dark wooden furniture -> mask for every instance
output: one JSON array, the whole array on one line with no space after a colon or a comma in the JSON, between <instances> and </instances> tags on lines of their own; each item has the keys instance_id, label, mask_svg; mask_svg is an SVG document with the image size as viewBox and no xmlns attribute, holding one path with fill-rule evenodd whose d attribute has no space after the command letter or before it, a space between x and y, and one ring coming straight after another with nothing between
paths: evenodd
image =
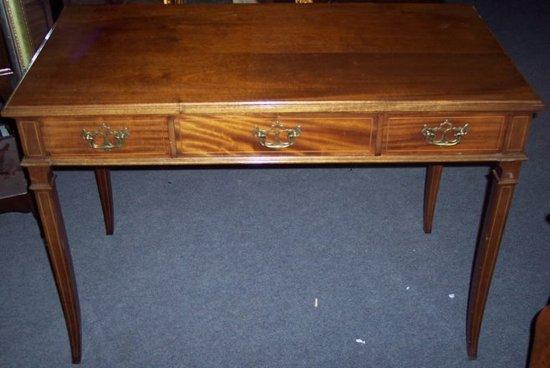
<instances>
[{"instance_id":1,"label":"dark wooden furniture","mask_svg":"<svg viewBox=\"0 0 550 368\"><path fill-rule=\"evenodd\" d=\"M52 26L54 21L52 15L52 9L49 0L23 0L24 7L29 29L34 44L37 49L42 43L45 36Z\"/></svg>"},{"instance_id":2,"label":"dark wooden furniture","mask_svg":"<svg viewBox=\"0 0 550 368\"><path fill-rule=\"evenodd\" d=\"M58 2L63 2L65 6L70 5L98 5L102 4L111 5L116 5L139 4L152 4L175 5L184 4L186 0L55 0Z\"/></svg>"},{"instance_id":3,"label":"dark wooden furniture","mask_svg":"<svg viewBox=\"0 0 550 368\"><path fill-rule=\"evenodd\" d=\"M34 200L30 191L25 193L4 198L0 198L0 214L5 213L15 212L26 213L32 213L37 221L41 235L42 233L42 229L40 226L40 221Z\"/></svg>"},{"instance_id":4,"label":"dark wooden furniture","mask_svg":"<svg viewBox=\"0 0 550 368\"><path fill-rule=\"evenodd\" d=\"M541 310L537 316L534 328L534 332L529 368L548 368L550 365L550 306L547 306Z\"/></svg>"},{"instance_id":5,"label":"dark wooden furniture","mask_svg":"<svg viewBox=\"0 0 550 368\"><path fill-rule=\"evenodd\" d=\"M467 352L472 359L476 357L482 317L504 227L518 178L532 113L542 109L542 103L510 61L473 8L465 5L389 4L315 4L307 7L288 4L266 4L253 6L127 6L69 7L64 11L47 45L2 114L16 118L34 191L37 196L48 248L68 329L73 362L81 360L81 326L78 297L68 243L51 168L59 166L87 166L265 164L432 164L427 176L424 228L429 233L441 164L483 162L493 165L491 187L473 269L467 315ZM141 43L141 39L156 39L156 43Z\"/></svg>"},{"instance_id":6,"label":"dark wooden furniture","mask_svg":"<svg viewBox=\"0 0 550 368\"><path fill-rule=\"evenodd\" d=\"M4 39L4 35L2 30L0 27L0 103L3 104L7 99L13 90L12 85L12 80L14 73L9 58L9 54Z\"/></svg>"},{"instance_id":7,"label":"dark wooden furniture","mask_svg":"<svg viewBox=\"0 0 550 368\"><path fill-rule=\"evenodd\" d=\"M42 235L38 212L35 203L33 195L28 189L27 181L20 163L20 154L17 145L15 135L9 135L4 137L0 135L0 214L10 212L32 213L36 219ZM0 126L5 131L12 133L8 124L0 122Z\"/></svg>"}]
</instances>

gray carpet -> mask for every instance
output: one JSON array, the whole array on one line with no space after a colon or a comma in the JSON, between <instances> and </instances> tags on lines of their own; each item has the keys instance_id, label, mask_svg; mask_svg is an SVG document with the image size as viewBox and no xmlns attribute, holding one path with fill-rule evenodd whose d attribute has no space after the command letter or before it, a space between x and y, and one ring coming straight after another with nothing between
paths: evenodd
<instances>
[{"instance_id":1,"label":"gray carpet","mask_svg":"<svg viewBox=\"0 0 550 368\"><path fill-rule=\"evenodd\" d=\"M251 169L123 170L113 172L116 213L115 236L105 236L93 175L88 171L59 171L58 187L72 249L82 309L84 367L468 367L524 367L528 350L530 326L533 316L546 303L550 288L550 225L544 219L550 212L549 144L550 114L544 111L534 122L528 149L530 160L525 163L514 201L488 301L477 361L468 361L465 349L465 314L470 271L486 180L487 167L448 167L444 173L433 234L424 235L421 222L424 171L422 167L396 168L388 167ZM0 216L0 367L70 367L69 347L60 305L36 224L31 215L7 214ZM550 99L550 4L546 1L479 1L476 6L499 40L547 104Z\"/></svg>"}]
</instances>

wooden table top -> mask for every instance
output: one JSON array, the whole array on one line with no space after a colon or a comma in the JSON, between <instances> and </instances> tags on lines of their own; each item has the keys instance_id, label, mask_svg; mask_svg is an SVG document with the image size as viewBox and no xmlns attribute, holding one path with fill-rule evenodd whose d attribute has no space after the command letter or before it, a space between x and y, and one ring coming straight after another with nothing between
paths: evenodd
<instances>
[{"instance_id":1,"label":"wooden table top","mask_svg":"<svg viewBox=\"0 0 550 368\"><path fill-rule=\"evenodd\" d=\"M542 109L542 103L511 62L472 7L463 5L435 4L317 4L302 6L290 4L232 5L190 5L175 7L148 5L101 6L69 6L62 14L51 37L4 110L3 115L10 116L127 114L272 110L277 111L410 111L479 110L533 111Z\"/></svg>"}]
</instances>

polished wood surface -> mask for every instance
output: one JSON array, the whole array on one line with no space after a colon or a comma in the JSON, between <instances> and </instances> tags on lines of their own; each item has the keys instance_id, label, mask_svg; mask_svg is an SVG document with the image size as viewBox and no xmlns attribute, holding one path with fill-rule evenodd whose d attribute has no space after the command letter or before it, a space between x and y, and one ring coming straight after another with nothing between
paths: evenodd
<instances>
[{"instance_id":1,"label":"polished wood surface","mask_svg":"<svg viewBox=\"0 0 550 368\"><path fill-rule=\"evenodd\" d=\"M504 115L486 116L454 116L450 114L439 116L409 116L389 117L384 124L382 131L382 151L386 154L420 154L424 153L431 154L437 153L456 154L483 153L492 153L500 151L506 127ZM456 127L469 125L468 133L458 145L442 147L429 144L421 133L422 129L425 124L431 127L437 127L446 119Z\"/></svg>"},{"instance_id":2,"label":"polished wood surface","mask_svg":"<svg viewBox=\"0 0 550 368\"><path fill-rule=\"evenodd\" d=\"M48 0L22 0L21 6L25 13L25 25L29 31L29 35L32 39L34 50L38 50L53 25L50 3ZM4 38L3 30L0 31L0 101L2 105L6 102L13 90L14 80L16 76L12 68L7 47ZM0 199L0 213L7 212L32 212L37 220L41 235L43 236L43 232L42 228L36 207L34 196L32 192L14 196L14 197ZM103 208L108 208L109 204L105 202L112 195L110 187L105 186L103 181L98 181L98 188L99 192L105 194L100 197L102 201L101 203ZM105 218L106 223L111 222L106 213ZM107 169L97 169L105 172ZM16 37L15 33L9 37ZM11 119L7 123L12 124ZM107 171L104 175L108 175Z\"/></svg>"},{"instance_id":3,"label":"polished wood surface","mask_svg":"<svg viewBox=\"0 0 550 368\"><path fill-rule=\"evenodd\" d=\"M304 155L320 155L324 156L347 155L374 155L373 143L374 119L370 117L365 117L338 115L329 117L309 115L280 115L276 117L268 115L189 115L176 120L176 128L177 152L186 156L269 155L299 156ZM280 122L286 128L300 127L301 133L295 144L282 150L272 149L261 146L258 137L254 136L253 132L256 127L266 130L272 127L276 122Z\"/></svg>"},{"instance_id":4,"label":"polished wood surface","mask_svg":"<svg viewBox=\"0 0 550 368\"><path fill-rule=\"evenodd\" d=\"M45 236L45 240L51 266L61 303L69 336L73 363L80 363L81 355L81 325L79 301L71 255L59 203L54 175L48 166L34 167L28 169L31 181L31 189L34 191Z\"/></svg>"},{"instance_id":5,"label":"polished wood surface","mask_svg":"<svg viewBox=\"0 0 550 368\"><path fill-rule=\"evenodd\" d=\"M53 158L58 157L94 156L103 157L139 157L144 156L165 157L170 156L168 128L168 119L164 117L130 117L115 117L93 118L65 118L41 119L40 123L45 153ZM130 135L123 147L109 151L91 148L87 142L82 138L82 130L97 131L104 123L114 130L129 129Z\"/></svg>"},{"instance_id":6,"label":"polished wood surface","mask_svg":"<svg viewBox=\"0 0 550 368\"><path fill-rule=\"evenodd\" d=\"M485 305L491 282L506 221L511 204L520 169L520 162L500 162L492 172L492 180L487 202L481 231L475 255L469 295L466 332L468 354L470 358L475 359L477 355L479 336Z\"/></svg>"},{"instance_id":7,"label":"polished wood surface","mask_svg":"<svg viewBox=\"0 0 550 368\"><path fill-rule=\"evenodd\" d=\"M437 201L437 196L443 170L443 165L428 165L426 170L425 189L424 197L423 218L423 228L425 233L431 233L432 231L433 221L435 209Z\"/></svg>"},{"instance_id":8,"label":"polished wood surface","mask_svg":"<svg viewBox=\"0 0 550 368\"><path fill-rule=\"evenodd\" d=\"M492 115L480 113L476 115L460 115L452 112L447 114L417 115L402 114L397 116L382 113L374 114L343 113L231 114L178 114L171 117L155 116L50 117L19 121L19 128L30 132L23 140L23 145L32 135L37 141L29 147L38 152L30 152L25 161L26 165L41 165L45 163L60 165L132 165L155 164L161 165L184 164L291 163L382 163L406 161L415 162L464 162L525 160L525 156L522 150L531 121L529 116L512 114ZM301 126L302 133L294 145L283 150L273 150L262 147L252 132L255 127L268 130L278 120L286 127ZM429 143L422 133L423 126L436 127L447 120L457 126L469 125L468 133L459 144L452 146L437 146ZM93 148L82 138L82 130L98 131L103 123L115 130L128 129L130 135L122 147L105 150Z\"/></svg>"},{"instance_id":9,"label":"polished wood surface","mask_svg":"<svg viewBox=\"0 0 550 368\"><path fill-rule=\"evenodd\" d=\"M95 176L103 214L104 218L106 233L108 235L112 235L114 232L114 208L110 174L110 170L105 168L95 168Z\"/></svg>"},{"instance_id":10,"label":"polished wood surface","mask_svg":"<svg viewBox=\"0 0 550 368\"><path fill-rule=\"evenodd\" d=\"M496 167L474 263L467 315L467 354L475 359L483 313L511 199L518 176L533 112L542 109L542 103L501 49L472 7L462 5L392 4L321 4L309 6L271 4L252 6L112 6L69 7L61 16L53 35L2 113L16 118L34 190L39 196L54 272L66 318L74 362L81 359L81 344L78 299L63 225L51 176L51 166L207 165L236 164L348 164L424 163L428 165L424 214L424 231L431 230L442 165L451 162L489 162ZM83 137L83 130L94 131L104 125L130 133L120 147L94 148ZM300 127L300 134L286 147L268 148L259 139L256 128L267 130L278 121L289 129ZM438 145L426 139L423 128L440 126L447 121L456 127L468 124L468 132L458 141ZM106 172L99 171L98 182L108 183ZM112 201L108 201L107 213L112 215Z\"/></svg>"},{"instance_id":11,"label":"polished wood surface","mask_svg":"<svg viewBox=\"0 0 550 368\"><path fill-rule=\"evenodd\" d=\"M507 136L504 143L503 151L507 153L514 152L522 152L526 143L530 127L530 123L531 117L527 115L519 115L515 116L512 116L509 123L507 131L508 131Z\"/></svg>"},{"instance_id":12,"label":"polished wood surface","mask_svg":"<svg viewBox=\"0 0 550 368\"><path fill-rule=\"evenodd\" d=\"M18 89L5 111L10 116L152 113L173 114L182 112L215 113L231 109L237 111L334 111L398 110L421 111L485 110L528 111L541 109L542 104L502 50L472 7L463 5L427 4L317 4L306 6L287 4L264 4L260 5L193 5L178 7L136 5L120 6L70 6L61 14L54 33L34 66ZM53 80L57 88L50 88Z\"/></svg>"}]
</instances>

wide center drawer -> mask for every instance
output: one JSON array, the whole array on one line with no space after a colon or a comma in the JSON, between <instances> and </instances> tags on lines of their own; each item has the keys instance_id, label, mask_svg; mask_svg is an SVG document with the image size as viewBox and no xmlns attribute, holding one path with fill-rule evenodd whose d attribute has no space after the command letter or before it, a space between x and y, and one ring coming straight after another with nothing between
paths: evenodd
<instances>
[{"instance_id":1,"label":"wide center drawer","mask_svg":"<svg viewBox=\"0 0 550 368\"><path fill-rule=\"evenodd\" d=\"M114 116L112 117L95 117L47 118L41 120L41 130L45 149L51 157L83 156L100 157L170 157L169 125L167 117L144 116L140 117L122 117Z\"/></svg>"},{"instance_id":2,"label":"wide center drawer","mask_svg":"<svg viewBox=\"0 0 550 368\"><path fill-rule=\"evenodd\" d=\"M282 155L286 156L315 155L373 155L373 118L355 115L335 115L331 114L315 115L285 114L279 115L265 114L243 115L186 115L175 119L175 127L178 155L197 156Z\"/></svg>"}]
</instances>

